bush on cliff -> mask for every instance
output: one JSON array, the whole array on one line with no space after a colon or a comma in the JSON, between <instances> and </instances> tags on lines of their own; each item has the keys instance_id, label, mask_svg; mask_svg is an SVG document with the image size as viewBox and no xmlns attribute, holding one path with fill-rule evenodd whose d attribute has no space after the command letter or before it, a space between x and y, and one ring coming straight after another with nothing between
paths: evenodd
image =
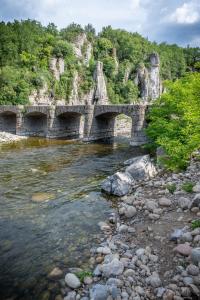
<instances>
[{"instance_id":1,"label":"bush on cliff","mask_svg":"<svg viewBox=\"0 0 200 300\"><path fill-rule=\"evenodd\" d=\"M164 164L168 169L173 170L183 169L186 167L192 153L192 152L200 147L200 73L189 73L181 79L179 79L174 82L166 82L166 92L155 103L150 110L148 118L149 124L146 131L151 141L150 145L155 148L161 146L165 151L167 155L164 160Z\"/></svg>"}]
</instances>

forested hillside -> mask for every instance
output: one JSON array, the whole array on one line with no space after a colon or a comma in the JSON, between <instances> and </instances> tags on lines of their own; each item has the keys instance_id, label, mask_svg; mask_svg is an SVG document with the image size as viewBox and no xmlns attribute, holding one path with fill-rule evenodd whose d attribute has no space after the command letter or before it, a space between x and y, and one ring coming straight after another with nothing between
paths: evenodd
<instances>
[{"instance_id":1,"label":"forested hillside","mask_svg":"<svg viewBox=\"0 0 200 300\"><path fill-rule=\"evenodd\" d=\"M82 101L87 98L94 85L94 74L97 61L103 62L103 71L105 78L109 101L113 103L128 103L137 102L140 96L140 92L135 82L135 75L139 67L144 66L149 67L149 57L151 53L155 52L159 54L160 60L160 75L162 80L173 80L184 75L188 71L192 71L199 68L200 54L200 48L182 48L175 45L159 44L151 42L141 36L137 33L130 33L124 30L116 29L112 29L110 26L103 28L101 32L97 35L94 28L90 24L83 28L79 25L73 24L59 31L54 24L49 24L46 28L36 21L27 20L25 21L17 21L10 23L0 22L0 104L25 104L29 103L29 96L42 91L47 97L51 97L54 101L61 100L68 104L76 92L76 84L78 87L78 93L77 97ZM57 69L58 74L55 73Z\"/></svg>"}]
</instances>

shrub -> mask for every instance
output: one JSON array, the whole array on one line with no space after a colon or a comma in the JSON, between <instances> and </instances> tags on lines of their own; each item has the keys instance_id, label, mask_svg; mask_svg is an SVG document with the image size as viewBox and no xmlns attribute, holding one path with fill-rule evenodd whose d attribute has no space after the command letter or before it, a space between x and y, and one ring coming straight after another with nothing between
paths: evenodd
<instances>
[{"instance_id":1,"label":"shrub","mask_svg":"<svg viewBox=\"0 0 200 300\"><path fill-rule=\"evenodd\" d=\"M200 124L199 120L200 112L200 88L199 90L200 82L200 73L192 73L174 82L167 82L166 86L167 92L161 96L161 98L156 101L150 110L148 119L149 123L148 127L146 131L151 141L151 144L156 148L160 146L164 149L168 157L164 162L166 167L171 170L178 170L186 168L192 152L198 149L200 145Z\"/></svg>"},{"instance_id":2,"label":"shrub","mask_svg":"<svg viewBox=\"0 0 200 300\"><path fill-rule=\"evenodd\" d=\"M171 194L173 194L176 190L176 185L174 184L168 184L166 187Z\"/></svg>"},{"instance_id":3,"label":"shrub","mask_svg":"<svg viewBox=\"0 0 200 300\"><path fill-rule=\"evenodd\" d=\"M198 220L196 220L192 221L192 222L191 226L193 230L200 227L200 219Z\"/></svg>"},{"instance_id":4,"label":"shrub","mask_svg":"<svg viewBox=\"0 0 200 300\"><path fill-rule=\"evenodd\" d=\"M193 192L193 188L194 184L191 182L187 182L182 185L182 189L186 192L191 193Z\"/></svg>"}]
</instances>

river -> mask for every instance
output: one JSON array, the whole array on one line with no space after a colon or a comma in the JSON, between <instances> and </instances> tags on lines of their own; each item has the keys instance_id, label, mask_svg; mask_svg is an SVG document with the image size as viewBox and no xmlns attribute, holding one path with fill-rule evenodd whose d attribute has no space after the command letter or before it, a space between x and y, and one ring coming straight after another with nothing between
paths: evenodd
<instances>
[{"instance_id":1,"label":"river","mask_svg":"<svg viewBox=\"0 0 200 300\"><path fill-rule=\"evenodd\" d=\"M128 141L123 139L110 143L92 143L88 144L79 142L31 138L16 143L0 146L0 300L10 297L14 299L42 299L42 293L52 285L47 278L48 273L56 266L66 271L68 267L80 266L87 269L90 255L89 249L97 242L100 232L98 222L104 220L113 209L113 201L101 193L100 184L103 179L121 167L126 159L141 154L141 150L129 147Z\"/></svg>"}]
</instances>

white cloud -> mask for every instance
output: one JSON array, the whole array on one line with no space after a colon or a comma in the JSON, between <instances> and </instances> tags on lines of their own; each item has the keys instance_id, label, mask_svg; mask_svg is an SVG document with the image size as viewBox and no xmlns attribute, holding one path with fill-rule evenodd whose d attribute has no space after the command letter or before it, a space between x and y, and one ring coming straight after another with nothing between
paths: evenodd
<instances>
[{"instance_id":1,"label":"white cloud","mask_svg":"<svg viewBox=\"0 0 200 300\"><path fill-rule=\"evenodd\" d=\"M173 13L169 16L169 20L178 24L193 24L199 21L200 19L200 4L193 1L192 1L188 3L185 3L181 6L177 8L176 9L174 13Z\"/></svg>"}]
</instances>

